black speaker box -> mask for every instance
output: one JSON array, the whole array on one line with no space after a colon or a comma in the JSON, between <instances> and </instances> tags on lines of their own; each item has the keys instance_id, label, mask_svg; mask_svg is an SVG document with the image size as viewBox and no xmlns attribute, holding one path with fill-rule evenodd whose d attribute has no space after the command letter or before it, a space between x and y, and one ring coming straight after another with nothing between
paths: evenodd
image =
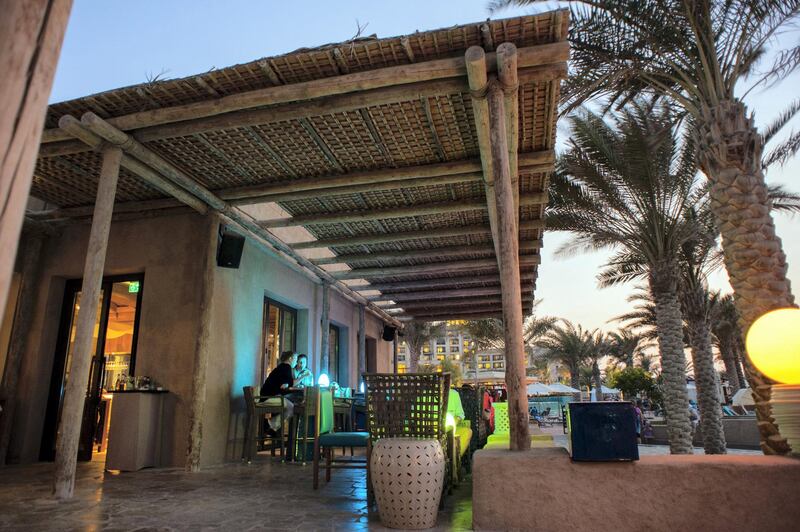
<instances>
[{"instance_id":1,"label":"black speaker box","mask_svg":"<svg viewBox=\"0 0 800 532\"><path fill-rule=\"evenodd\" d=\"M219 237L217 253L217 266L228 268L239 268L245 240L245 237L234 233L226 232L221 227Z\"/></svg>"},{"instance_id":2,"label":"black speaker box","mask_svg":"<svg viewBox=\"0 0 800 532\"><path fill-rule=\"evenodd\" d=\"M572 459L576 461L630 461L639 459L635 420L635 409L631 402L569 402L567 409L567 421L569 448Z\"/></svg>"},{"instance_id":3,"label":"black speaker box","mask_svg":"<svg viewBox=\"0 0 800 532\"><path fill-rule=\"evenodd\" d=\"M385 325L383 330L382 339L386 341L393 341L395 338L396 332L396 328L388 325Z\"/></svg>"}]
</instances>

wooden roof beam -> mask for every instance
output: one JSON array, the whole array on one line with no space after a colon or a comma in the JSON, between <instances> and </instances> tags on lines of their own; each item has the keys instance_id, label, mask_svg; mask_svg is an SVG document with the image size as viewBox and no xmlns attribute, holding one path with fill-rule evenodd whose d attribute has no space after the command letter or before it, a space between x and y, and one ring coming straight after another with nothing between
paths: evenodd
<instances>
[{"instance_id":1,"label":"wooden roof beam","mask_svg":"<svg viewBox=\"0 0 800 532\"><path fill-rule=\"evenodd\" d=\"M424 165L396 168L388 168L328 176L296 179L276 184L272 183L233 188L220 191L219 196L236 204L260 203L266 201L281 202L316 197L358 193L371 191L396 189L408 187L458 183L477 180L481 177L481 164L478 158ZM526 153L522 155L520 164L530 171L550 172L554 167L554 154L553 150Z\"/></svg>"},{"instance_id":2,"label":"wooden roof beam","mask_svg":"<svg viewBox=\"0 0 800 532\"><path fill-rule=\"evenodd\" d=\"M393 292L385 291L379 296L371 296L366 299L374 301L387 301L389 300L398 302L432 300L443 300L457 298L464 298L484 296L494 296L500 294L501 289L499 284L495 286L472 288L462 288L458 289L446 288L430 290L410 292ZM530 285L523 284L523 291L530 291Z\"/></svg>"},{"instance_id":3,"label":"wooden roof beam","mask_svg":"<svg viewBox=\"0 0 800 532\"><path fill-rule=\"evenodd\" d=\"M451 246L413 250L389 251L377 251L373 253L340 255L332 257L310 259L316 264L345 264L355 262L394 259L416 259L458 257L478 253L491 253L495 251L492 245L472 245L470 246ZM520 242L520 250L535 251L541 247L541 240L531 240L524 242Z\"/></svg>"},{"instance_id":4,"label":"wooden roof beam","mask_svg":"<svg viewBox=\"0 0 800 532\"><path fill-rule=\"evenodd\" d=\"M467 74L464 57L454 57L351 73L338 76L285 85L274 86L191 103L142 111L109 119L109 124L121 130L132 130L153 126L220 115L226 113L259 107L311 100L330 96L451 78L462 78ZM548 65L557 65L566 61L569 55L569 42L564 41L520 48L518 63L521 68ZM43 131L42 142L46 143L69 140L71 135L59 129ZM490 54L489 64L494 65L494 54Z\"/></svg>"},{"instance_id":5,"label":"wooden roof beam","mask_svg":"<svg viewBox=\"0 0 800 532\"><path fill-rule=\"evenodd\" d=\"M433 203L389 209L350 212L320 213L263 221L259 224L265 228L289 227L371 221L385 219L452 213L474 210L486 210L486 202L482 199ZM538 205L547 203L547 192L526 194L520 201L521 205Z\"/></svg>"},{"instance_id":6,"label":"wooden roof beam","mask_svg":"<svg viewBox=\"0 0 800 532\"><path fill-rule=\"evenodd\" d=\"M228 204L202 185L194 178L165 159L93 113L85 113L81 120L81 124L107 142L119 147L160 173L163 176L192 194L218 212L224 221L238 228L262 246L299 265L301 271L313 278L330 283L332 287L348 299L366 305L370 312L386 322L400 325L395 318L379 308L320 268L298 253L285 243L258 225L250 216L239 209Z\"/></svg>"},{"instance_id":7,"label":"wooden roof beam","mask_svg":"<svg viewBox=\"0 0 800 532\"><path fill-rule=\"evenodd\" d=\"M432 279L413 280L403 281L378 281L369 284L353 285L349 285L352 290L359 291L371 291L378 290L390 292L408 290L424 290L429 289L442 290L455 287L464 287L465 285L486 284L499 285L499 278L496 273L486 274L450 277L443 277ZM537 275L535 271L525 271L520 274L523 280L533 280ZM385 296L378 296L378 300L386 299Z\"/></svg>"},{"instance_id":8,"label":"wooden roof beam","mask_svg":"<svg viewBox=\"0 0 800 532\"><path fill-rule=\"evenodd\" d=\"M379 244L408 240L451 237L458 236L481 235L489 234L489 227L484 225L436 228L394 233L386 233L327 239L322 239L292 244L293 249L311 249L331 247L339 247L360 245ZM544 228L544 220L538 219L536 220L527 220L520 222L520 230L539 230Z\"/></svg>"},{"instance_id":9,"label":"wooden roof beam","mask_svg":"<svg viewBox=\"0 0 800 532\"><path fill-rule=\"evenodd\" d=\"M489 259L474 259L470 260L390 267L362 268L330 273L335 279L356 279L374 277L385 277L426 274L461 271L482 270L496 268L496 261L493 257ZM536 265L541 263L540 255L522 255L520 259L520 265Z\"/></svg>"}]
</instances>

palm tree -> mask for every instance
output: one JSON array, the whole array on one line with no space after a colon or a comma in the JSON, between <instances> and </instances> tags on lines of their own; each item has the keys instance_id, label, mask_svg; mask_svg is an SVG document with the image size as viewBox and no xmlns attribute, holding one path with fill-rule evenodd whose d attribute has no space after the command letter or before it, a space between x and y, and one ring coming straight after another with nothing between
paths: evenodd
<instances>
[{"instance_id":1,"label":"palm tree","mask_svg":"<svg viewBox=\"0 0 800 532\"><path fill-rule=\"evenodd\" d=\"M739 323L739 317L731 295L721 295L717 293L714 299L714 304L711 309L711 322L715 343L725 367L726 376L734 395L740 389L746 387L740 360L743 344L743 339Z\"/></svg>"},{"instance_id":2,"label":"palm tree","mask_svg":"<svg viewBox=\"0 0 800 532\"><path fill-rule=\"evenodd\" d=\"M672 453L691 453L691 424L689 419L683 344L682 318L678 291L680 282L679 254L682 244L694 237L695 226L684 224L683 212L700 197L693 145L688 139L682 143L677 138L673 112L665 105L645 104L638 100L619 113L610 125L589 110L571 115L572 135L567 152L560 157L550 188L550 203L546 214L548 228L576 233L575 239L560 251L609 248L617 251L607 266L626 270L628 264L634 265L633 280L641 274L638 264L645 264L649 291L653 296L662 369L664 378L667 427Z\"/></svg>"},{"instance_id":3,"label":"palm tree","mask_svg":"<svg viewBox=\"0 0 800 532\"><path fill-rule=\"evenodd\" d=\"M588 339L588 358L591 363L592 386L595 390L595 396L597 400L602 400L602 384L601 373L599 367L599 362L604 358L609 355L613 346L612 340L602 331L594 331Z\"/></svg>"},{"instance_id":4,"label":"palm tree","mask_svg":"<svg viewBox=\"0 0 800 532\"><path fill-rule=\"evenodd\" d=\"M568 320L561 319L559 324L555 324L542 336L534 344L542 349L541 356L550 363L557 362L568 370L570 377L570 386L577 389L581 388L580 372L588 358L590 350L589 340L591 336L589 332L584 330L580 325L576 326ZM580 394L573 394L577 395L576 400L580 400Z\"/></svg>"},{"instance_id":5,"label":"palm tree","mask_svg":"<svg viewBox=\"0 0 800 532\"><path fill-rule=\"evenodd\" d=\"M618 363L624 364L627 367L634 367L636 359L641 357L649 342L649 338L644 334L635 332L632 328L624 328L608 334L609 340L611 344L608 354Z\"/></svg>"},{"instance_id":6,"label":"palm tree","mask_svg":"<svg viewBox=\"0 0 800 532\"><path fill-rule=\"evenodd\" d=\"M403 331L403 335L409 350L409 360L408 371L415 374L419 369L419 358L425 343L430 343L434 338L444 335L445 328L444 324L413 320L406 322Z\"/></svg>"},{"instance_id":7,"label":"palm tree","mask_svg":"<svg viewBox=\"0 0 800 532\"><path fill-rule=\"evenodd\" d=\"M699 166L709 179L713 211L722 234L725 263L734 292L742 330L746 331L755 319L771 309L796 306L786 274L786 258L772 221L763 165L786 160L800 149L800 133L794 133L771 153L762 159L763 147L800 109L796 101L760 134L742 98L757 86L770 87L800 67L800 46L776 51L776 59L747 91L737 90L745 78L754 75L758 64L781 31L792 26L800 15L800 0L668 0L632 2L628 0L574 1L569 36L572 46L571 63L578 74L570 77L563 91L566 111L596 97L605 97L607 108L619 106L643 94L666 98L680 106L687 117L698 147ZM791 449L771 419L769 379L749 368L764 453L787 454ZM538 0L496 0L489 5L495 9L511 5L530 5Z\"/></svg>"}]
</instances>

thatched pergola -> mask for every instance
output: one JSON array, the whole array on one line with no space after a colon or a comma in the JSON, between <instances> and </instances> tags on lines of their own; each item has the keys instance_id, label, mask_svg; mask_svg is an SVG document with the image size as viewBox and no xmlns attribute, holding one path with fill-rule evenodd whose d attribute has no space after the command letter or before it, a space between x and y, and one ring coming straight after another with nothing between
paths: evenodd
<instances>
[{"instance_id":1,"label":"thatched pergola","mask_svg":"<svg viewBox=\"0 0 800 532\"><path fill-rule=\"evenodd\" d=\"M523 315L531 309L541 244L548 177L553 168L556 113L560 80L566 77L568 12L562 11L454 27L388 39L364 38L294 52L184 78L140 84L49 106L30 194L54 207L26 214L30 219L60 223L93 222L83 293L92 300L92 286L99 287L109 223L115 218L151 216L185 210L217 214L231 228L280 255L317 282L344 295L387 322L400 326L403 319L439 320L503 317L506 325L507 369L513 448L529 447L521 330ZM65 462L57 469L67 483L74 473L74 453L63 436L58 445ZM75 352L81 352L81 322L87 351L94 317L80 312ZM291 242L282 230L302 226L312 238ZM278 206L279 217L260 218L258 206ZM70 403L68 386L64 417L79 416L81 409ZM82 380L80 364L73 369L76 402Z\"/></svg>"}]
</instances>

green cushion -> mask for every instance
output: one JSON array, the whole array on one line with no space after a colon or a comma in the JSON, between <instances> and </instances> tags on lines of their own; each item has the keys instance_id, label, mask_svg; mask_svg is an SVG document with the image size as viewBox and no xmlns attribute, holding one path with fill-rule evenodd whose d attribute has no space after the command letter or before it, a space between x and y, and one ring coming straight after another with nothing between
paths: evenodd
<instances>
[{"instance_id":1,"label":"green cushion","mask_svg":"<svg viewBox=\"0 0 800 532\"><path fill-rule=\"evenodd\" d=\"M469 444L472 436L472 430L468 427L463 425L456 427L455 432L455 436L458 436L460 441L460 452L462 456L465 455L469 448Z\"/></svg>"},{"instance_id":2,"label":"green cushion","mask_svg":"<svg viewBox=\"0 0 800 532\"><path fill-rule=\"evenodd\" d=\"M369 439L369 432L331 432L333 433L322 434L319 438L320 445L323 447L366 447Z\"/></svg>"}]
</instances>

